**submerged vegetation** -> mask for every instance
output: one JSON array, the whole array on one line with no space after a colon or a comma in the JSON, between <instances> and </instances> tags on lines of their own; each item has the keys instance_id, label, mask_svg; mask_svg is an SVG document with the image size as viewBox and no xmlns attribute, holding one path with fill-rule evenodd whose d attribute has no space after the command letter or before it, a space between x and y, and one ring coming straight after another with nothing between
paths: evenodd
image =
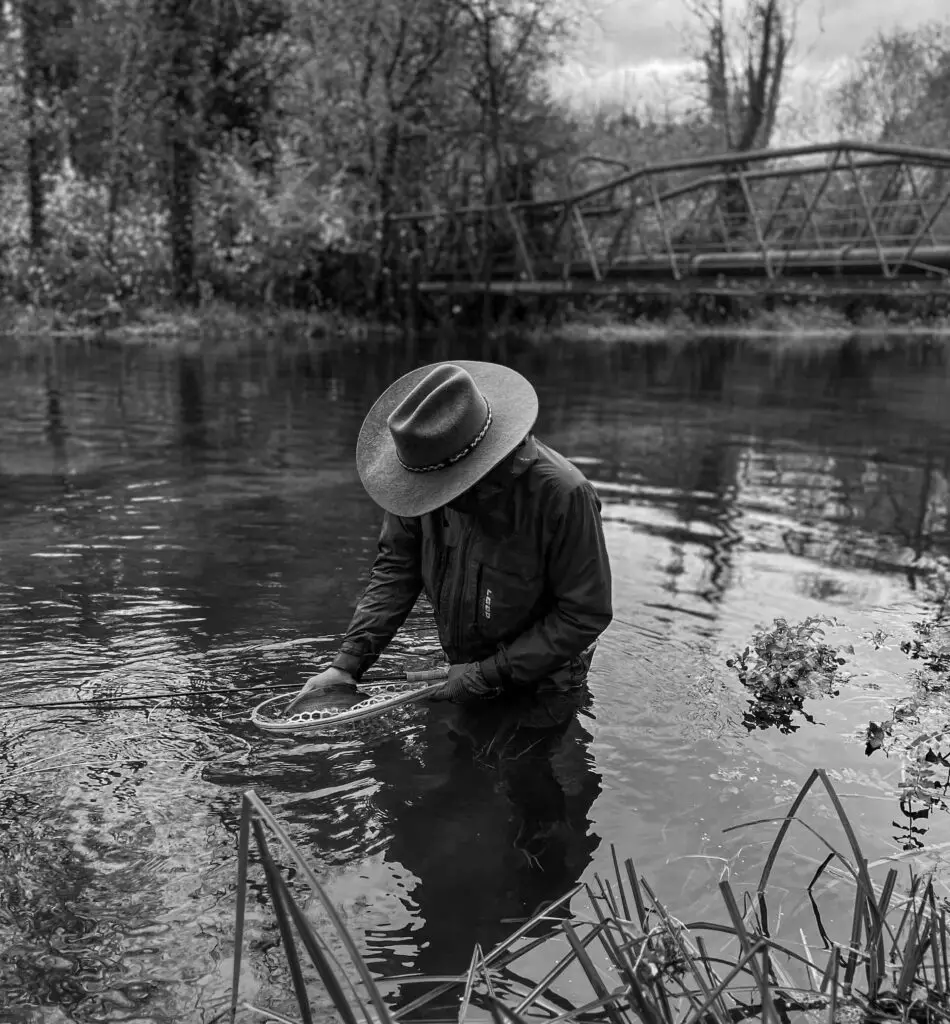
<instances>
[{"instance_id":1,"label":"submerged vegetation","mask_svg":"<svg viewBox=\"0 0 950 1024\"><path fill-rule=\"evenodd\" d=\"M454 978L404 977L374 980L353 937L312 870L271 813L252 791L244 795L241 825L232 1009L279 1022L293 1019L239 998L248 882L252 873L263 873L290 972L300 1021L312 1021L312 984L320 982L344 1024L443 1019L514 1024L527 1020L660 1024L729 1024L754 1019L776 1024L796 1019L833 1022L935 1021L947 1019L950 987L950 934L945 893L938 895L935 882L913 874L901 885L897 867L886 862L868 863L842 801L824 770L813 771L782 819L755 887L740 893L727 877L718 882L723 905L719 920L685 922L674 916L629 859L622 864L612 850L613 876L577 886L522 925L492 951L474 949L468 971ZM812 934L783 935L781 901L771 902L770 881L793 828L814 835L825 850L805 894L815 909ZM286 879L268 843L268 830L321 905L333 931L332 941L313 924L305 899ZM844 842L834 844L802 816L807 796L818 783L834 808ZM831 935L817 909L823 888L844 885L851 890L850 928ZM412 1000L394 1011L388 996L393 987L419 990ZM257 851L252 864L252 833Z\"/></svg>"}]
</instances>

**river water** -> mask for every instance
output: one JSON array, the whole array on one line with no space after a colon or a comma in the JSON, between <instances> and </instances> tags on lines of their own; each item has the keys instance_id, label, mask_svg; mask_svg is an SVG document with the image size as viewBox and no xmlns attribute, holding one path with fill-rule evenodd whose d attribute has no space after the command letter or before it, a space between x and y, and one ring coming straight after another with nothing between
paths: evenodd
<instances>
[{"instance_id":1,"label":"river water","mask_svg":"<svg viewBox=\"0 0 950 1024\"><path fill-rule=\"evenodd\" d=\"M376 974L464 972L476 941L487 949L541 902L610 867L611 845L630 858L677 914L713 917L720 877L742 886L754 880L775 825L723 833L727 825L780 815L814 766L828 769L871 859L922 845L936 863L950 825L942 811L920 821L912 843L898 801L899 757L865 756L864 729L909 690L911 665L897 644L932 612L926 570L950 551L950 360L944 347L911 338L870 345L716 340L691 344L343 343L336 349L265 338L258 351L230 355L61 343L49 348L0 344L0 624L0 724L0 1021L212 1021L227 1007L233 951L237 826L242 792L253 788L280 819L322 879ZM202 695L201 690L300 680L332 652L368 573L379 513L362 491L352 463L359 423L375 397L395 376L425 361L453 357L496 358L528 374L540 393L539 436L582 466L601 493L614 579L616 619L601 642L591 677L592 704L536 756L492 761L477 726L451 705L413 707L362 733L285 745L256 733L246 720L247 694ZM838 617L831 639L856 645L842 690L773 725L755 714L727 659L779 615L794 623L813 613ZM290 986L270 909L256 880L250 907L242 998L293 1013ZM10 704L143 694L156 689L181 694L150 709L9 709ZM790 839L778 896L790 909L821 856L807 834ZM420 612L391 646L391 663L434 651L434 631ZM829 800L815 793L808 813L833 832ZM877 629L892 638L879 649L864 639Z\"/></svg>"}]
</instances>

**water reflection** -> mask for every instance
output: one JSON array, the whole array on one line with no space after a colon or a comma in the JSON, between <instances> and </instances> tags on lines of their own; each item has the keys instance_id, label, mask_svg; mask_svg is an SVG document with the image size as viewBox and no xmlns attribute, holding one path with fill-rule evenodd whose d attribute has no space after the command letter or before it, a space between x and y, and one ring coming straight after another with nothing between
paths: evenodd
<instances>
[{"instance_id":1,"label":"water reflection","mask_svg":"<svg viewBox=\"0 0 950 1024\"><path fill-rule=\"evenodd\" d=\"M839 615L853 635L881 628L898 637L934 603L926 572L950 547L950 430L946 350L922 343L798 347L734 342L559 346L514 339L467 342L442 337L403 344L358 343L331 350L285 345L238 357L64 346L21 354L0 345L0 700L134 694L157 686L183 694L153 712L8 713L0 717L0 880L0 987L22 1006L58 1006L82 1021L134 1013L160 1020L211 1018L226 1005L236 807L242 787L255 786L309 851L379 972L465 970L474 940L488 948L539 904L604 864L612 841L684 912L707 901L724 863L739 876L762 836L722 839L721 824L774 814L816 763L844 782L869 857L900 849L897 762L863 756L864 733L908 688L901 651L859 649L853 681L833 700L804 702L780 722L759 716L723 662L760 624L818 613ZM253 734L244 696L201 697L206 687L296 681L330 655L366 579L378 531L378 513L360 489L352 458L360 422L380 390L413 365L454 356L502 359L528 375L541 393L540 437L583 465L601 493L614 574L616 618L593 664L590 705L541 730L441 706L406 709L370 731L288 747ZM262 905L250 920L261 940L250 956L249 996L278 1010L289 991ZM434 649L431 623L418 613L391 651L395 661ZM928 844L950 838L947 814L913 823ZM309 644L266 651L260 645L302 639Z\"/></svg>"},{"instance_id":2,"label":"water reflection","mask_svg":"<svg viewBox=\"0 0 950 1024\"><path fill-rule=\"evenodd\" d=\"M456 974L468 968L457 938L463 921L469 952L476 941L486 953L523 920L578 882L600 842L590 822L591 808L600 791L600 780L589 751L591 736L581 722L590 702L565 695L531 705L481 709L441 708L428 716L413 757L402 756L397 743L382 744L375 752L381 786L376 798L392 836L385 858L412 876L414 883L406 898L414 920L424 922L423 939L411 961L413 971L428 975ZM405 931L367 937L370 944L412 945L412 934ZM418 997L418 986L407 993Z\"/></svg>"}]
</instances>

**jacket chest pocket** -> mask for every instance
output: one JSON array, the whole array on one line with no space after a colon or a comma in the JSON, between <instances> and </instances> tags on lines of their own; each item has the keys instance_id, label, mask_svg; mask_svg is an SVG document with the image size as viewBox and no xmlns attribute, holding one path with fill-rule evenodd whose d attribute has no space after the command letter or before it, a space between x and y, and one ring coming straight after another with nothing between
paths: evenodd
<instances>
[{"instance_id":1,"label":"jacket chest pocket","mask_svg":"<svg viewBox=\"0 0 950 1024\"><path fill-rule=\"evenodd\" d=\"M486 640L494 643L505 642L522 632L537 616L544 592L543 572L535 560L518 555L483 564L479 567L475 621L478 633Z\"/></svg>"}]
</instances>

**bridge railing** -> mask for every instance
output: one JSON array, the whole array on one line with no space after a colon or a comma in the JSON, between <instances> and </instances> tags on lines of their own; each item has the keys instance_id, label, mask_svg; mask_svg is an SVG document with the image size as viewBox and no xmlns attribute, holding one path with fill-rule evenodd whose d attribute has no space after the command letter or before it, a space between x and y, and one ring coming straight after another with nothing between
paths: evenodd
<instances>
[{"instance_id":1,"label":"bridge railing","mask_svg":"<svg viewBox=\"0 0 950 1024\"><path fill-rule=\"evenodd\" d=\"M892 278L909 273L950 276L950 151L844 142L836 144L707 156L645 167L565 197L399 215L394 221L404 241L420 254L422 282L486 283L491 280L601 282L613 278L665 278L681 281L711 275L750 275L771 278L807 274L863 274Z\"/></svg>"}]
</instances>

